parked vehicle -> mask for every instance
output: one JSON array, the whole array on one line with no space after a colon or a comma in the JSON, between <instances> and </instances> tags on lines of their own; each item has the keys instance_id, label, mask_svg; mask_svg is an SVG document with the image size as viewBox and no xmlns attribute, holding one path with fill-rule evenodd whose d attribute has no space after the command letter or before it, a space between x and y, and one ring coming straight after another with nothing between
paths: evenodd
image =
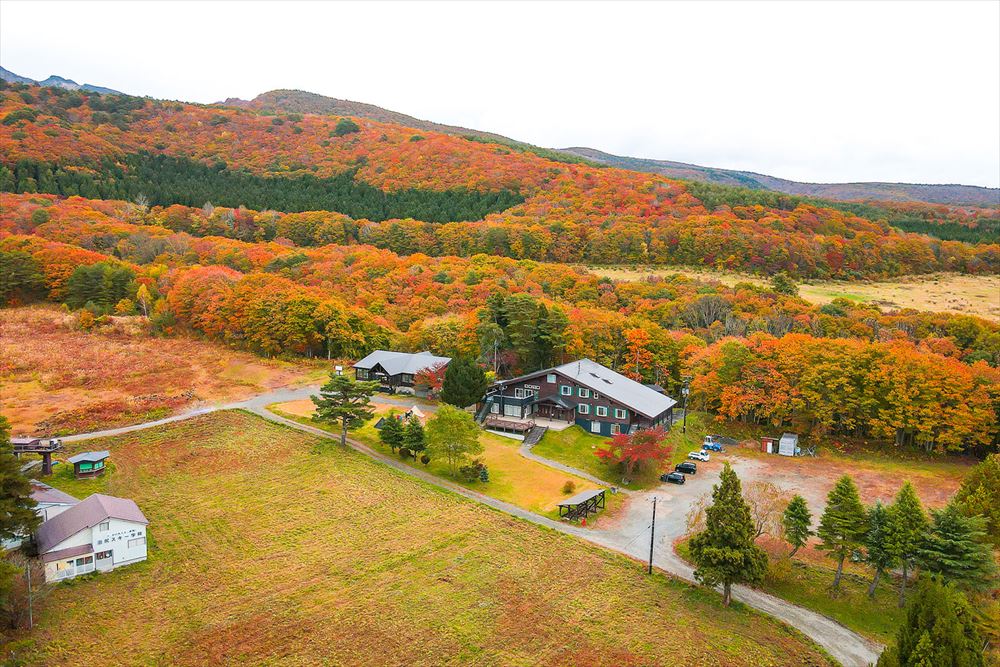
<instances>
[{"instance_id":1,"label":"parked vehicle","mask_svg":"<svg viewBox=\"0 0 1000 667\"><path fill-rule=\"evenodd\" d=\"M678 472L674 472L662 475L660 478L661 481L670 483L679 484L684 484L686 480L685 476Z\"/></svg>"},{"instance_id":2,"label":"parked vehicle","mask_svg":"<svg viewBox=\"0 0 1000 667\"><path fill-rule=\"evenodd\" d=\"M696 474L697 470L697 467L695 463L689 461L680 463L675 466L675 471L685 474Z\"/></svg>"},{"instance_id":3,"label":"parked vehicle","mask_svg":"<svg viewBox=\"0 0 1000 667\"><path fill-rule=\"evenodd\" d=\"M720 452L724 451L722 443L715 439L715 437L710 435L705 435L703 443L702 450L706 450Z\"/></svg>"},{"instance_id":4,"label":"parked vehicle","mask_svg":"<svg viewBox=\"0 0 1000 667\"><path fill-rule=\"evenodd\" d=\"M694 460L699 461L706 462L710 460L710 455L704 449L697 452L693 452L689 453L688 458Z\"/></svg>"}]
</instances>

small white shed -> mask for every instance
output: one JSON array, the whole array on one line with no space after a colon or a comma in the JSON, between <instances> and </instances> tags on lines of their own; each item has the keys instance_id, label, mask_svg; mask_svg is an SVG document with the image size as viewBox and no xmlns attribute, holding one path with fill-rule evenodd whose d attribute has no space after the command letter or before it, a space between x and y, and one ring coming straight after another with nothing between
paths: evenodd
<instances>
[{"instance_id":1,"label":"small white shed","mask_svg":"<svg viewBox=\"0 0 1000 667\"><path fill-rule=\"evenodd\" d=\"M793 456L797 455L799 450L798 445L798 435L796 434L786 432L782 436L778 444L778 454L785 456Z\"/></svg>"}]
</instances>

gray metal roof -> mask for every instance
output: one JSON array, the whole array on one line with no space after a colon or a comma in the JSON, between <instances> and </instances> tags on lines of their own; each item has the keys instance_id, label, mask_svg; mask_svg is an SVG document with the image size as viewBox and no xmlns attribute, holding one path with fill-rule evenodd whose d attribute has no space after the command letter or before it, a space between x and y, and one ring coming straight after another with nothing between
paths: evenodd
<instances>
[{"instance_id":1,"label":"gray metal roof","mask_svg":"<svg viewBox=\"0 0 1000 667\"><path fill-rule=\"evenodd\" d=\"M80 502L78 499L60 490L54 488L42 482L35 480L31 480L32 491L31 496L38 504L67 504L74 505Z\"/></svg>"},{"instance_id":2,"label":"gray metal roof","mask_svg":"<svg viewBox=\"0 0 1000 667\"><path fill-rule=\"evenodd\" d=\"M36 533L36 538L39 554L44 554L68 538L84 529L89 528L111 518L139 523L148 524L147 520L134 501L100 494L94 494L40 525Z\"/></svg>"},{"instance_id":3,"label":"gray metal roof","mask_svg":"<svg viewBox=\"0 0 1000 667\"><path fill-rule=\"evenodd\" d=\"M415 374L422 370L441 364L446 364L450 362L451 358L435 356L428 351L417 353L408 353L380 350L376 350L354 364L353 368L370 369L379 364L390 375L396 375L404 373Z\"/></svg>"},{"instance_id":4,"label":"gray metal roof","mask_svg":"<svg viewBox=\"0 0 1000 667\"><path fill-rule=\"evenodd\" d=\"M104 460L109 457L110 452L105 450L103 451L97 451L83 452L67 459L67 461L74 464L81 462L96 462Z\"/></svg>"},{"instance_id":5,"label":"gray metal roof","mask_svg":"<svg viewBox=\"0 0 1000 667\"><path fill-rule=\"evenodd\" d=\"M550 370L555 371L649 418L655 418L676 404L675 400L625 376L588 359L583 359L558 366Z\"/></svg>"},{"instance_id":6,"label":"gray metal roof","mask_svg":"<svg viewBox=\"0 0 1000 667\"><path fill-rule=\"evenodd\" d=\"M593 490L583 491L559 503L560 506L568 506L581 504L605 492L604 489L595 489Z\"/></svg>"}]
</instances>

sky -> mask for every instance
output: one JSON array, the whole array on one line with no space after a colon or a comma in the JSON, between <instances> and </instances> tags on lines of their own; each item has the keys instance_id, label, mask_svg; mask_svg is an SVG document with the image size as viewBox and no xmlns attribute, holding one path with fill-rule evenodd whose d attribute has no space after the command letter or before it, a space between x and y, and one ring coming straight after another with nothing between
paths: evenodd
<instances>
[{"instance_id":1,"label":"sky","mask_svg":"<svg viewBox=\"0 0 1000 667\"><path fill-rule=\"evenodd\" d=\"M886 181L1000 186L1000 2L549 2L370 2L365 4L310 2L31 2L0 0L0 65L36 80L54 74L139 95L206 103L233 97L249 98L274 88L292 88L373 104L420 118L494 132L545 147L589 146L611 153L751 171L808 182Z\"/></svg>"}]
</instances>

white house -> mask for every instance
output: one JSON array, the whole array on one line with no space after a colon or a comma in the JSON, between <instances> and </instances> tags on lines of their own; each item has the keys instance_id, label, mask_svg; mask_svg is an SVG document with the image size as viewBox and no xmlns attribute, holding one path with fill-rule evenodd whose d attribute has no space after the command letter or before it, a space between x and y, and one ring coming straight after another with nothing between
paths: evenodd
<instances>
[{"instance_id":1,"label":"white house","mask_svg":"<svg viewBox=\"0 0 1000 667\"><path fill-rule=\"evenodd\" d=\"M29 480L32 487L31 497L36 503L35 512L43 522L52 518L70 507L79 503L79 499L37 480ZM5 540L0 543L1 550L8 550L15 549L21 546L23 539L17 538L10 540Z\"/></svg>"},{"instance_id":2,"label":"white house","mask_svg":"<svg viewBox=\"0 0 1000 667\"><path fill-rule=\"evenodd\" d=\"M64 510L42 524L36 532L36 541L39 557L45 565L45 577L48 582L58 581L95 571L105 571L147 559L146 537L148 521L133 500L94 494L84 500Z\"/></svg>"}]
</instances>

